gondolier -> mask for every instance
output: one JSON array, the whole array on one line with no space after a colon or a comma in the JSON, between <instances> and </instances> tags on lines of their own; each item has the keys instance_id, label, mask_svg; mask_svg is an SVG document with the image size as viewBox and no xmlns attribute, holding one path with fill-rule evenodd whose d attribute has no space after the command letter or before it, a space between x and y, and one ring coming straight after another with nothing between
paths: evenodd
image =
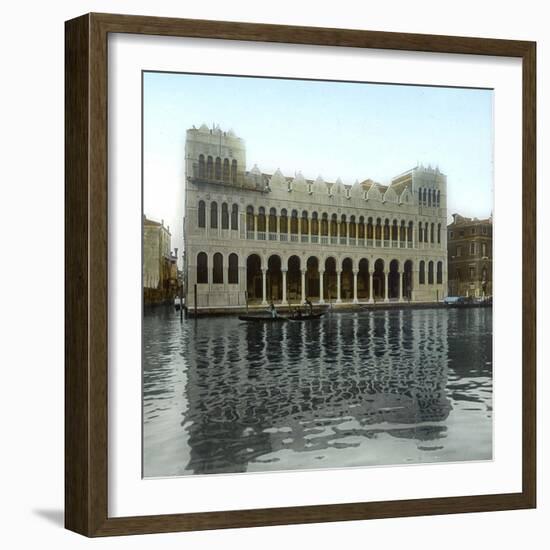
<instances>
[{"instance_id":1,"label":"gondolier","mask_svg":"<svg viewBox=\"0 0 550 550\"><path fill-rule=\"evenodd\" d=\"M308 296L305 301L304 304L309 307L309 311L310 315L313 315L313 305L311 301Z\"/></svg>"}]
</instances>

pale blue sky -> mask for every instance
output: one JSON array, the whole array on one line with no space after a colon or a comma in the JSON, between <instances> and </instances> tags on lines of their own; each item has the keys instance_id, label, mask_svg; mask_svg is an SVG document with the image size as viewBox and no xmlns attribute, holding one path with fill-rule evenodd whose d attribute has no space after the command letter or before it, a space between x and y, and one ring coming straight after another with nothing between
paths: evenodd
<instances>
[{"instance_id":1,"label":"pale blue sky","mask_svg":"<svg viewBox=\"0 0 550 550\"><path fill-rule=\"evenodd\" d=\"M279 167L286 176L301 171L306 178L315 178L319 175L332 182L339 176L346 185L369 178L385 183L418 163L437 165L448 177L448 212L480 217L489 216L493 207L493 92L489 90L361 83L352 83L160 73L144 73L144 210L146 215L171 225L173 247L181 247L184 179L184 147L186 130L193 126L218 124L223 130L233 129L246 142L248 170L256 163L262 171L270 173Z\"/></svg>"}]
</instances>

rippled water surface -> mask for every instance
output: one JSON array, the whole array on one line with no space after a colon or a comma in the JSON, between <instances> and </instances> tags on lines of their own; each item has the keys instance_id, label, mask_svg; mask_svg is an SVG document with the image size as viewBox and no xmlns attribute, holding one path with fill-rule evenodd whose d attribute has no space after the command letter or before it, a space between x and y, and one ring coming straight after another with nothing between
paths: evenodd
<instances>
[{"instance_id":1,"label":"rippled water surface","mask_svg":"<svg viewBox=\"0 0 550 550\"><path fill-rule=\"evenodd\" d=\"M330 313L319 321L299 323L245 324L233 316L183 320L171 308L146 312L143 322L144 363L143 368L143 472L146 477L359 466L492 459L492 311L488 308L468 309L418 309Z\"/></svg>"}]
</instances>

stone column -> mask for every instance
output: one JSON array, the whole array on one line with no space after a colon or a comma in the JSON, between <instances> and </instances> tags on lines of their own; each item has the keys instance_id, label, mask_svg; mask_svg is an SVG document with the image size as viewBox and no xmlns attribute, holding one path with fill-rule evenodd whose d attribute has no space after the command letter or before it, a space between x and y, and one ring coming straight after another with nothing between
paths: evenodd
<instances>
[{"instance_id":1,"label":"stone column","mask_svg":"<svg viewBox=\"0 0 550 550\"><path fill-rule=\"evenodd\" d=\"M412 281L411 300L412 302L416 301L416 293L419 289L419 270L417 269L412 271Z\"/></svg>"},{"instance_id":2,"label":"stone column","mask_svg":"<svg viewBox=\"0 0 550 550\"><path fill-rule=\"evenodd\" d=\"M287 299L287 268L283 268L281 269L282 275L282 305L286 305L288 304Z\"/></svg>"},{"instance_id":3,"label":"stone column","mask_svg":"<svg viewBox=\"0 0 550 550\"><path fill-rule=\"evenodd\" d=\"M448 269L447 262L443 260L442 269L442 290L443 296L441 297L446 298L448 295Z\"/></svg>"},{"instance_id":4,"label":"stone column","mask_svg":"<svg viewBox=\"0 0 550 550\"><path fill-rule=\"evenodd\" d=\"M254 239L257 240L257 234L258 228L257 230L258 225L257 220L258 222L257 215L255 214L253 215L254 223Z\"/></svg>"},{"instance_id":5,"label":"stone column","mask_svg":"<svg viewBox=\"0 0 550 550\"><path fill-rule=\"evenodd\" d=\"M404 284L403 283L403 279L404 275L403 272L399 272L399 301L402 302L403 300L403 288Z\"/></svg>"},{"instance_id":6,"label":"stone column","mask_svg":"<svg viewBox=\"0 0 550 550\"><path fill-rule=\"evenodd\" d=\"M369 282L369 303L374 303L373 288L373 279L374 271L372 270L368 272Z\"/></svg>"},{"instance_id":7,"label":"stone column","mask_svg":"<svg viewBox=\"0 0 550 550\"><path fill-rule=\"evenodd\" d=\"M247 280L247 274L246 265L239 264L239 305L246 305Z\"/></svg>"},{"instance_id":8,"label":"stone column","mask_svg":"<svg viewBox=\"0 0 550 550\"><path fill-rule=\"evenodd\" d=\"M324 296L323 282L324 274L324 269L323 271L319 270L319 274L320 280L319 278L320 290L319 304L323 304L325 303Z\"/></svg>"},{"instance_id":9,"label":"stone column","mask_svg":"<svg viewBox=\"0 0 550 550\"><path fill-rule=\"evenodd\" d=\"M356 268L354 271L353 269L353 303L356 304L358 303L357 290L357 276L359 272Z\"/></svg>"},{"instance_id":10,"label":"stone column","mask_svg":"<svg viewBox=\"0 0 550 550\"><path fill-rule=\"evenodd\" d=\"M385 286L384 290L385 292L385 296L384 300L385 302L389 302L389 271L385 270L384 272L385 282Z\"/></svg>"},{"instance_id":11,"label":"stone column","mask_svg":"<svg viewBox=\"0 0 550 550\"><path fill-rule=\"evenodd\" d=\"M340 303L342 302L341 297L341 271L337 271L337 298L336 303Z\"/></svg>"},{"instance_id":12,"label":"stone column","mask_svg":"<svg viewBox=\"0 0 550 550\"><path fill-rule=\"evenodd\" d=\"M305 281L306 269L302 269L301 272L301 301L302 305L304 303L306 298L305 291Z\"/></svg>"},{"instance_id":13,"label":"stone column","mask_svg":"<svg viewBox=\"0 0 550 550\"><path fill-rule=\"evenodd\" d=\"M266 268L262 268L262 305L267 305L266 292L267 274L267 270Z\"/></svg>"}]
</instances>

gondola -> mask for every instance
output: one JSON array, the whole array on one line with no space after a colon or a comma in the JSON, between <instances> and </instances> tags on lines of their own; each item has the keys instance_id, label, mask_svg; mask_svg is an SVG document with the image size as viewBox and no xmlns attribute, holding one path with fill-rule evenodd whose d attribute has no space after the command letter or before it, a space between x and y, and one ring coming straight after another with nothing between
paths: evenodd
<instances>
[{"instance_id":1,"label":"gondola","mask_svg":"<svg viewBox=\"0 0 550 550\"><path fill-rule=\"evenodd\" d=\"M294 316L288 317L288 320L293 321L306 321L313 320L321 318L324 314L326 312L321 312L319 313L307 314L303 314L300 316Z\"/></svg>"},{"instance_id":2,"label":"gondola","mask_svg":"<svg viewBox=\"0 0 550 550\"><path fill-rule=\"evenodd\" d=\"M280 322L286 322L288 318L279 316L274 317L265 315L239 315L239 320L247 322L259 322L263 323Z\"/></svg>"}]
</instances>

